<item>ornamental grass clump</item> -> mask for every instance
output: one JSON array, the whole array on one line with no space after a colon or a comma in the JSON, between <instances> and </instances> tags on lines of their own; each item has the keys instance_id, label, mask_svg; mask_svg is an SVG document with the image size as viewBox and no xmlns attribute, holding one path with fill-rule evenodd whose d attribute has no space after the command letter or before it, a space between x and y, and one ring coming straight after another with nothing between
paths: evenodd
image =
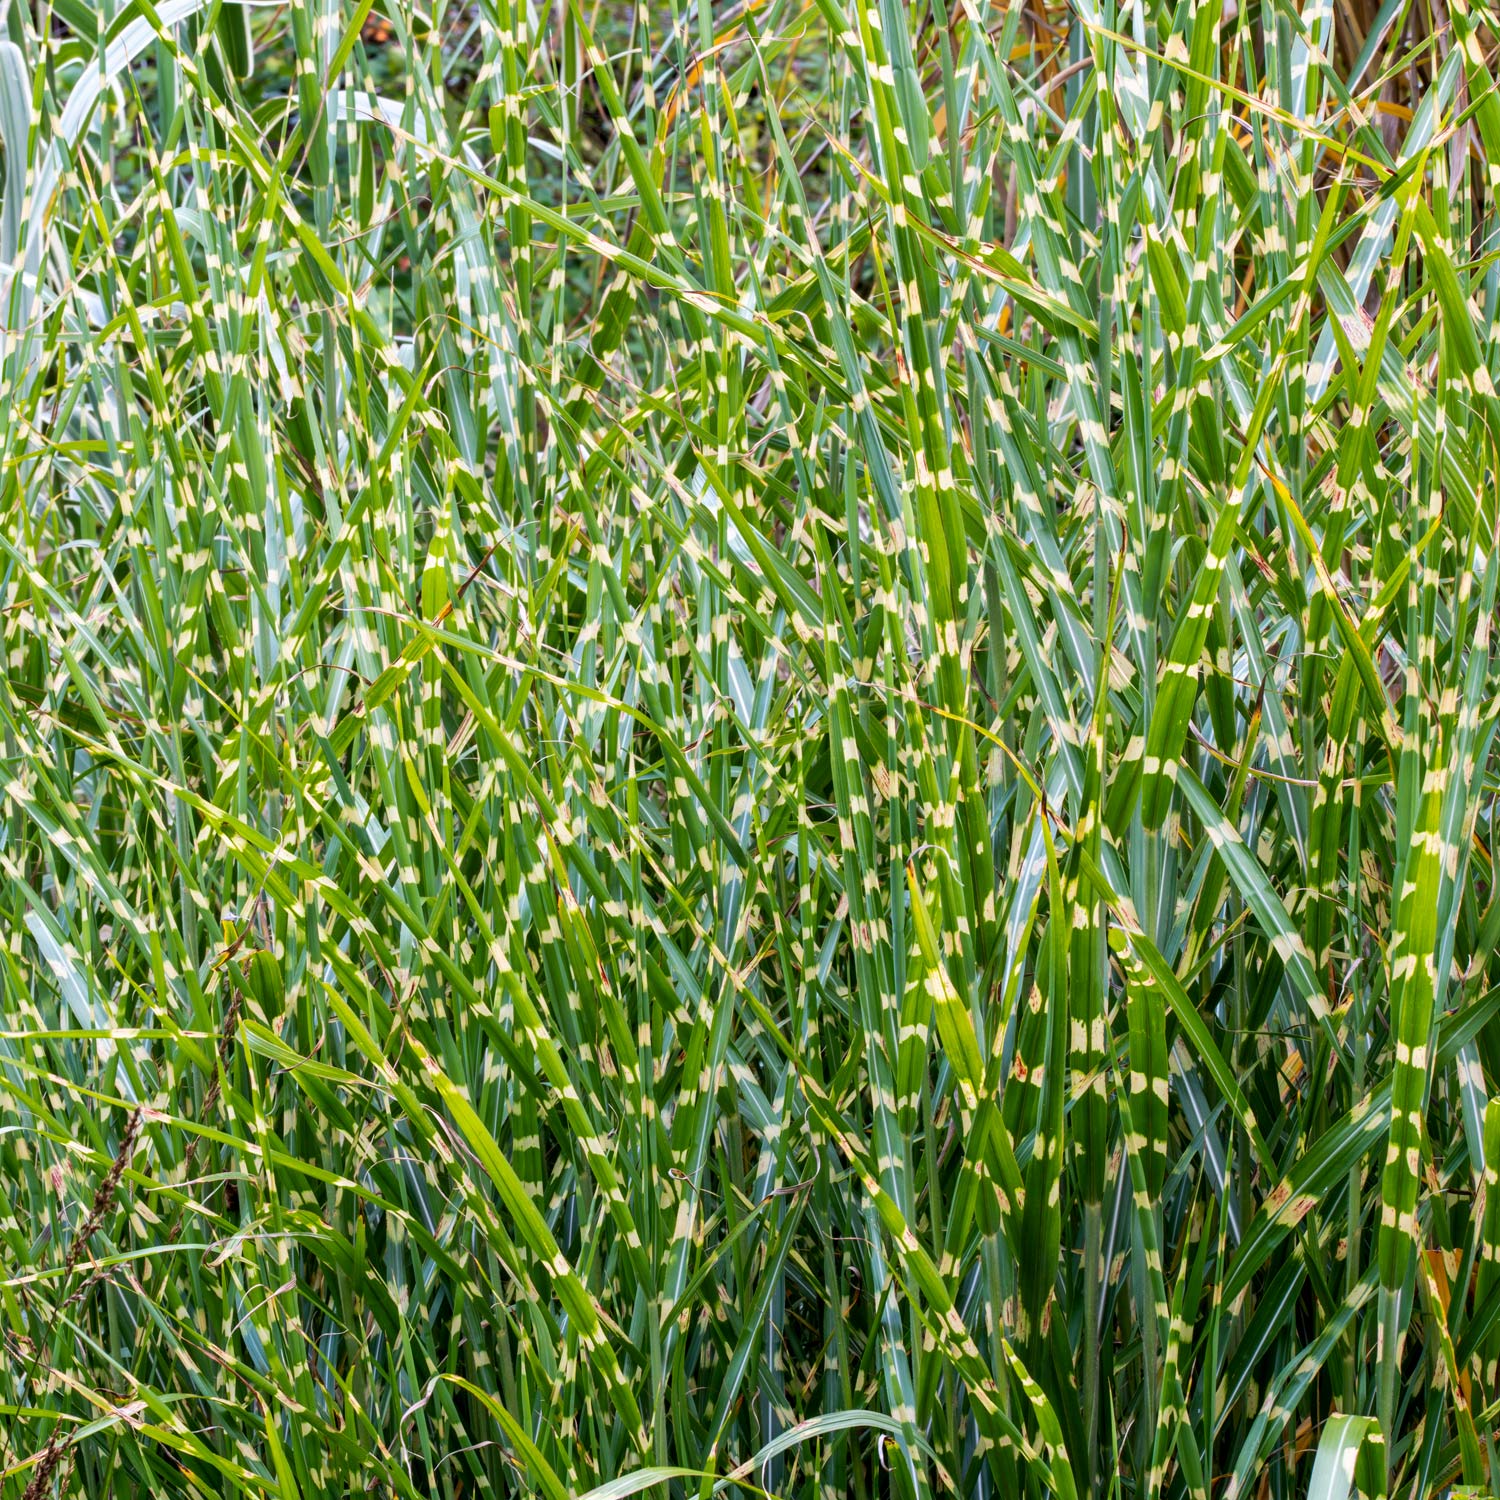
<instances>
[{"instance_id":1,"label":"ornamental grass clump","mask_svg":"<svg viewBox=\"0 0 1500 1500\"><path fill-rule=\"evenodd\" d=\"M0 1498L495 1496L1262 1500L1496 1493L1500 1465L1500 940L1492 626L1500 577L1500 23L1476 0L761 0L741 4L397 0L0 0Z\"/></svg>"}]
</instances>

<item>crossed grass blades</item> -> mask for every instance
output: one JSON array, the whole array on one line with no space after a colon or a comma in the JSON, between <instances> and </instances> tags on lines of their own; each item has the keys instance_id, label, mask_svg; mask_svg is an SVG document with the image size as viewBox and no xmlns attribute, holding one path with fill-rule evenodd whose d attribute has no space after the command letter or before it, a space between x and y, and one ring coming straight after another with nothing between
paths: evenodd
<instances>
[{"instance_id":1,"label":"crossed grass blades","mask_svg":"<svg viewBox=\"0 0 1500 1500\"><path fill-rule=\"evenodd\" d=\"M899 1496L1423 1496L1500 1479L1500 902L1496 902L1497 246L1500 122L1494 17L1474 0L1010 4L973 0L511 5L0 2L0 620L0 904L0 1492L3 1496Z\"/></svg>"}]
</instances>

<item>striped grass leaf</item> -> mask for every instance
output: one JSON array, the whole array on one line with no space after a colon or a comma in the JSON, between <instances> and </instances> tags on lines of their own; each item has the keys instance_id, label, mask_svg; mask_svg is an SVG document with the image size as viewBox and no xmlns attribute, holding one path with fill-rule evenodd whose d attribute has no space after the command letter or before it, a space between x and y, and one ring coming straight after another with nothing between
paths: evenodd
<instances>
[{"instance_id":1,"label":"striped grass leaf","mask_svg":"<svg viewBox=\"0 0 1500 1500\"><path fill-rule=\"evenodd\" d=\"M1484 9L1365 0L1283 7L764 0L748 7L318 0L53 2L0 15L0 891L10 940L0 947L0 1494L708 1495L751 1486L779 1495L1436 1494L1487 1482L1497 1330L1492 1267L1500 911L1494 888L1495 318L1496 56Z\"/></svg>"}]
</instances>

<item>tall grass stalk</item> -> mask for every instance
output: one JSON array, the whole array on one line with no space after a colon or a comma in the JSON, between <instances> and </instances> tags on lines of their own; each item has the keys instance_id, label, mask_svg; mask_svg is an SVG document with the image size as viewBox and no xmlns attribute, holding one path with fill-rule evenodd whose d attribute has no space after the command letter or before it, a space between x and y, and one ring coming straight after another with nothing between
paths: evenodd
<instances>
[{"instance_id":1,"label":"tall grass stalk","mask_svg":"<svg viewBox=\"0 0 1500 1500\"><path fill-rule=\"evenodd\" d=\"M401 0L0 0L0 1337L0 1496L577 1496L1219 1500L1433 1494L1500 1483L1500 954L1491 631L1500 576L1500 121L1494 16L1474 0L757 0L750 4Z\"/></svg>"}]
</instances>

